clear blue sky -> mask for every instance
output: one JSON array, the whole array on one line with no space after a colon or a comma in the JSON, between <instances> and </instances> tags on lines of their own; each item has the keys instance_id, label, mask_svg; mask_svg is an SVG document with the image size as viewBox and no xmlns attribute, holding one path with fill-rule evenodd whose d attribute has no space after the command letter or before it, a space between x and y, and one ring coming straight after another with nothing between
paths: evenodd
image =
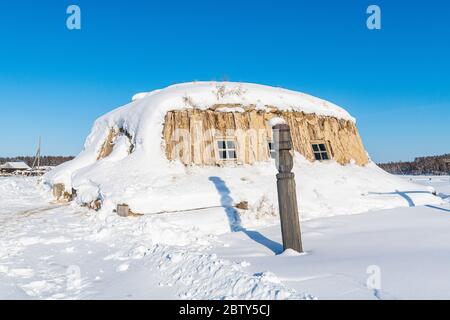
<instances>
[{"instance_id":1,"label":"clear blue sky","mask_svg":"<svg viewBox=\"0 0 450 320\"><path fill-rule=\"evenodd\" d=\"M43 139L44 154L63 155L78 155L94 120L105 112L128 102L134 93L163 87L174 83L195 80L224 80L253 82L284 87L309 93L329 100L343 106L358 119L358 125L366 147L375 161L408 160L416 156L446 153L450 151L450 2L441 0L428 1L296 0L247 1L227 0L145 1L141 0L113 1L97 0L21 1L0 2L0 105L2 128L0 155L9 156L33 153L39 134ZM66 7L71 4L80 5L82 12L82 31L69 31L66 27ZM366 8L371 4L378 4L382 10L382 31L371 31L366 28Z\"/></svg>"}]
</instances>

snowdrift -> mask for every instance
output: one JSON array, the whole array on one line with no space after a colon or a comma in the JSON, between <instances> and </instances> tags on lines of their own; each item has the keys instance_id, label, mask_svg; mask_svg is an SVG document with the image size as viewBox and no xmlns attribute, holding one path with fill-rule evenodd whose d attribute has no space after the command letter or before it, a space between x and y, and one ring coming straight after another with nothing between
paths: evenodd
<instances>
[{"instance_id":1,"label":"snowdrift","mask_svg":"<svg viewBox=\"0 0 450 320\"><path fill-rule=\"evenodd\" d=\"M254 105L262 110L269 105L276 106L281 110L292 110L356 121L345 110L329 102L304 94L283 89L251 84L200 82L172 86L165 89L135 95L132 102L101 117L96 121L82 151L75 159L56 168L44 177L44 184L53 185L62 182L68 192L76 190L76 203L85 204L97 200L102 201L102 210L112 211L119 203L127 203L134 212L148 214L232 205L244 201L249 202L248 222L276 215L277 200L275 175L276 171L273 160L250 165L231 167L207 167L185 166L178 162L169 162L165 156L162 135L164 117L167 111L190 108L205 109L214 104ZM333 161L321 162L311 162L296 153L294 170L297 182L300 213L303 219L344 214L351 214L380 209L443 202L440 198L433 196L428 188L408 182L388 174L372 163L363 167L353 164L342 166ZM99 155L111 129L121 132L116 138L113 152L101 160ZM224 111L240 112L239 108Z\"/></svg>"}]
</instances>

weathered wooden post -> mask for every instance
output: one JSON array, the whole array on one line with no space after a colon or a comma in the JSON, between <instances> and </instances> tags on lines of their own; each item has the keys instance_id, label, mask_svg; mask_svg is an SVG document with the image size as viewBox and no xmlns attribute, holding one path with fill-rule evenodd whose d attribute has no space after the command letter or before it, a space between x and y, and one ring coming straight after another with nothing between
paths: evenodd
<instances>
[{"instance_id":1,"label":"weathered wooden post","mask_svg":"<svg viewBox=\"0 0 450 320\"><path fill-rule=\"evenodd\" d=\"M286 124L278 124L273 127L274 141L275 149L277 153L276 158L276 165L279 172L277 176L278 203L281 222L281 227L284 250L288 249L292 249L298 252L303 252L297 200L296 194L295 175L291 171L293 167L293 158L291 154L292 144L292 140L289 126Z\"/></svg>"}]
</instances>

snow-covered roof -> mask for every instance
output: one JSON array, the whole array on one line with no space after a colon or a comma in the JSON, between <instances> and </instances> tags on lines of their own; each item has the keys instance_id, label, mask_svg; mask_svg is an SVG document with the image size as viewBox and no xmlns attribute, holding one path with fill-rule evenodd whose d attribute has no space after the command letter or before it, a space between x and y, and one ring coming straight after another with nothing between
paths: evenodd
<instances>
[{"instance_id":1,"label":"snow-covered roof","mask_svg":"<svg viewBox=\"0 0 450 320\"><path fill-rule=\"evenodd\" d=\"M274 107L283 111L299 111L354 121L356 120L346 111L342 108L328 101L303 93L289 90L277 87L248 83L220 82L189 82L170 86L164 89L135 94L132 98L132 102L142 102L143 107L149 107L162 110L192 108L207 109L215 105L238 105L244 107L240 110L236 107L231 110L222 109L221 111L244 111L243 108L250 106L256 106L257 109L263 110L269 107Z\"/></svg>"},{"instance_id":2,"label":"snow-covered roof","mask_svg":"<svg viewBox=\"0 0 450 320\"><path fill-rule=\"evenodd\" d=\"M5 169L10 169L23 170L30 169L30 168L26 163L21 161L22 162L8 162L3 165L0 166L0 168Z\"/></svg>"}]
</instances>

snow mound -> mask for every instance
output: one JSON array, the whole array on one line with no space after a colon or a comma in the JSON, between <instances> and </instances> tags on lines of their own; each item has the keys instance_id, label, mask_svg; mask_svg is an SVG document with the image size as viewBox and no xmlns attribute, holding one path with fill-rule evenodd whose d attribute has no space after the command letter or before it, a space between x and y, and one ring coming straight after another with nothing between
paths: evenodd
<instances>
[{"instance_id":1,"label":"snow mound","mask_svg":"<svg viewBox=\"0 0 450 320\"><path fill-rule=\"evenodd\" d=\"M79 204L100 200L105 211L112 212L119 203L127 203L134 213L153 214L233 205L242 201L250 203L249 212L243 212L240 223L265 223L274 219L277 201L275 176L277 171L273 160L251 166L225 167L185 167L181 163L168 161L164 152L162 132L165 115L169 110L195 108L206 109L219 104L223 111L239 112L246 106L254 106L258 111L275 107L281 110L296 110L355 121L345 110L329 102L305 94L278 88L246 83L214 82L195 82L176 85L160 90L135 95L132 102L101 117L96 121L82 151L75 159L56 168L44 177L44 182L49 185L64 183L67 192L76 191L76 200ZM294 170L298 186L298 195L302 218L358 213L378 209L434 203L442 201L432 195L425 187L404 181L386 173L372 163L363 168L353 164L342 166L333 161L311 163L296 153ZM99 154L111 134L111 130L118 134L113 139L114 148L108 156L99 160ZM226 209L228 220L235 221L233 210ZM231 109L224 105L234 105Z\"/></svg>"}]
</instances>

